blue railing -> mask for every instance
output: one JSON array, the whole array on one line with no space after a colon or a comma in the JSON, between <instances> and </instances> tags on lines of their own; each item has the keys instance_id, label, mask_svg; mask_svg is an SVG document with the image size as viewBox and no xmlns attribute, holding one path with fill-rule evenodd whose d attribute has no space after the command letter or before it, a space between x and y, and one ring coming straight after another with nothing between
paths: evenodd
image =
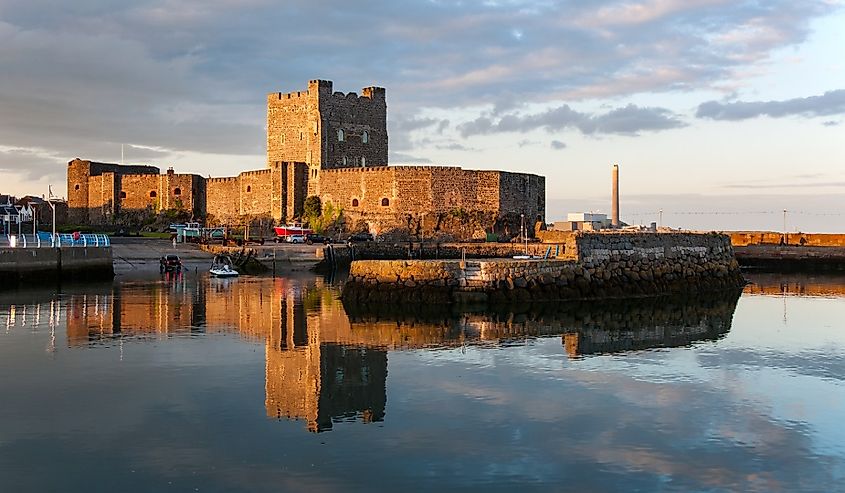
<instances>
[{"instance_id":1,"label":"blue railing","mask_svg":"<svg viewBox=\"0 0 845 493\"><path fill-rule=\"evenodd\" d=\"M92 248L106 247L110 247L110 241L108 235L96 234L56 234L55 236L50 233L41 232L37 234L5 235L0 236L0 247L23 248L53 248L94 247Z\"/></svg>"}]
</instances>

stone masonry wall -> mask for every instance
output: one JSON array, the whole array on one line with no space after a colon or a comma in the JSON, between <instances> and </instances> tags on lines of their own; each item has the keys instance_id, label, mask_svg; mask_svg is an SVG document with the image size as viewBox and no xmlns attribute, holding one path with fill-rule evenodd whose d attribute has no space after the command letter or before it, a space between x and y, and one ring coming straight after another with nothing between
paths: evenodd
<instances>
[{"instance_id":1,"label":"stone masonry wall","mask_svg":"<svg viewBox=\"0 0 845 493\"><path fill-rule=\"evenodd\" d=\"M336 92L325 98L321 93L320 110L324 125L324 131L321 135L325 138L324 158L321 164L324 169L343 167L359 167L386 166L388 162L387 108L384 89L376 87L364 88L361 97L352 92L346 94ZM339 139L338 130L343 130L343 140Z\"/></svg>"},{"instance_id":2,"label":"stone masonry wall","mask_svg":"<svg viewBox=\"0 0 845 493\"><path fill-rule=\"evenodd\" d=\"M108 172L88 178L88 185L85 187L88 193L87 204L87 208L82 210L87 213L84 215L80 214L81 219L80 223L84 223L101 224L107 222L113 215L117 198L117 193L114 173ZM69 218L72 222L75 218L71 218L69 213Z\"/></svg>"},{"instance_id":3,"label":"stone masonry wall","mask_svg":"<svg viewBox=\"0 0 845 493\"><path fill-rule=\"evenodd\" d=\"M278 178L270 169L244 172L239 175L239 215L265 215L269 216L271 213L272 191L274 178Z\"/></svg>"},{"instance_id":4,"label":"stone masonry wall","mask_svg":"<svg viewBox=\"0 0 845 493\"><path fill-rule=\"evenodd\" d=\"M267 97L267 152L268 166L278 161L293 162L322 162L320 135L322 131L319 103L321 91L325 97L331 94L331 83L327 86L317 81L310 81L308 90L286 93L270 93Z\"/></svg>"},{"instance_id":5,"label":"stone masonry wall","mask_svg":"<svg viewBox=\"0 0 845 493\"><path fill-rule=\"evenodd\" d=\"M206 194L207 198L206 209L206 216L211 225L232 224L238 220L239 216L239 207L238 209L240 185L238 177L228 177L226 178L211 178L206 180Z\"/></svg>"},{"instance_id":6,"label":"stone masonry wall","mask_svg":"<svg viewBox=\"0 0 845 493\"><path fill-rule=\"evenodd\" d=\"M234 225L255 220L270 219L276 222L288 221L301 215L306 194L308 166L304 163L293 163L277 162L267 169L243 172L236 177L222 178L210 178L206 180L206 210L215 225L222 224Z\"/></svg>"},{"instance_id":7,"label":"stone masonry wall","mask_svg":"<svg viewBox=\"0 0 845 493\"><path fill-rule=\"evenodd\" d=\"M495 230L512 234L519 229L520 214L526 214L530 232L533 220L544 221L544 179L538 176L490 171L463 170L457 167L415 166L393 166L384 168L321 170L318 191L324 203L342 206L350 224L365 223L371 232L399 231L405 234L431 236L443 231L458 239L483 238L486 231ZM512 188L506 190L500 189L503 182Z\"/></svg>"},{"instance_id":8,"label":"stone masonry wall","mask_svg":"<svg viewBox=\"0 0 845 493\"><path fill-rule=\"evenodd\" d=\"M352 263L348 282L344 288L344 299L360 302L383 301L418 301L446 303L467 298L475 301L494 302L512 301L516 302L639 296L698 292L740 287L744 282L726 235L685 233L659 234L618 233L576 234L567 249L576 248L577 260L519 260L509 259L485 261L357 261Z\"/></svg>"},{"instance_id":9,"label":"stone masonry wall","mask_svg":"<svg viewBox=\"0 0 845 493\"><path fill-rule=\"evenodd\" d=\"M537 175L519 173L501 172L499 190L500 195L499 199L500 209L503 214L513 214L518 215L524 213L530 227L535 221L541 223L545 221L545 177ZM535 228L531 227L531 232Z\"/></svg>"},{"instance_id":10,"label":"stone masonry wall","mask_svg":"<svg viewBox=\"0 0 845 493\"><path fill-rule=\"evenodd\" d=\"M167 209L175 209L187 211L197 218L204 214L205 200L205 181L201 176L190 174L177 174L170 170L165 175L159 174L159 168L148 166L128 166L87 161L76 159L68 163L68 191L69 221L74 224L103 224L132 222Z\"/></svg>"},{"instance_id":11,"label":"stone masonry wall","mask_svg":"<svg viewBox=\"0 0 845 493\"><path fill-rule=\"evenodd\" d=\"M125 175L119 174L116 176L118 196L117 206L114 212L121 211L128 211L132 210L141 211L147 210L151 213L157 209L159 202L159 198L150 196L152 191L158 194L160 186L159 179L160 175L156 174L132 175Z\"/></svg>"},{"instance_id":12,"label":"stone masonry wall","mask_svg":"<svg viewBox=\"0 0 845 493\"><path fill-rule=\"evenodd\" d=\"M114 180L107 178L105 182L101 179L89 180L93 177L98 177L105 174L118 175L145 174L158 174L160 169L150 166L128 166L77 159L69 161L67 170L68 208L68 221L75 224L84 224L103 217L103 207L106 206L107 210L112 210L113 203L109 205L108 201L114 193L114 189L106 191L103 186L115 185ZM96 185L96 189L91 189L92 184Z\"/></svg>"},{"instance_id":13,"label":"stone masonry wall","mask_svg":"<svg viewBox=\"0 0 845 493\"><path fill-rule=\"evenodd\" d=\"M302 162L322 168L384 166L388 164L388 149L385 90L377 87L364 88L360 97L354 91L347 94L332 91L332 81L311 80L307 90L287 93L270 93L267 98L267 152L268 166L275 162ZM343 133L342 141L338 133L341 129Z\"/></svg>"}]
</instances>

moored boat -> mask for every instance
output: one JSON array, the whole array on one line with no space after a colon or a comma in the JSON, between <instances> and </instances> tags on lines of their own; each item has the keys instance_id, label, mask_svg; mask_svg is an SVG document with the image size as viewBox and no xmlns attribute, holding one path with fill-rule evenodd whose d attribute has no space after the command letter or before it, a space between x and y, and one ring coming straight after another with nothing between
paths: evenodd
<instances>
[{"instance_id":1,"label":"moored boat","mask_svg":"<svg viewBox=\"0 0 845 493\"><path fill-rule=\"evenodd\" d=\"M235 268L230 257L226 255L216 255L209 271L212 276L219 277L237 277L239 274Z\"/></svg>"}]
</instances>

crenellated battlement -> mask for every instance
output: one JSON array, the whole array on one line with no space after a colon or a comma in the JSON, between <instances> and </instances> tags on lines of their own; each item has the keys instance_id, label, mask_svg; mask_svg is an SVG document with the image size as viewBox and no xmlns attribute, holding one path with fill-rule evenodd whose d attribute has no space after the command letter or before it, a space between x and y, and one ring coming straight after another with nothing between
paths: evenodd
<instances>
[{"instance_id":1,"label":"crenellated battlement","mask_svg":"<svg viewBox=\"0 0 845 493\"><path fill-rule=\"evenodd\" d=\"M347 167L345 168L334 168L321 170L321 173L368 173L383 172L406 171L430 172L439 170L448 171L462 171L462 167L452 166L439 166L417 165L400 165L398 166Z\"/></svg>"},{"instance_id":2,"label":"crenellated battlement","mask_svg":"<svg viewBox=\"0 0 845 493\"><path fill-rule=\"evenodd\" d=\"M361 95L354 91L346 93L339 91L332 91L333 85L332 81L322 80L310 80L308 89L303 91L279 92L272 92L267 95L268 102L282 100L301 99L316 95L319 99L327 97L331 99L365 103L376 101L383 102L386 98L386 92L385 88L376 86L363 87Z\"/></svg>"}]
</instances>

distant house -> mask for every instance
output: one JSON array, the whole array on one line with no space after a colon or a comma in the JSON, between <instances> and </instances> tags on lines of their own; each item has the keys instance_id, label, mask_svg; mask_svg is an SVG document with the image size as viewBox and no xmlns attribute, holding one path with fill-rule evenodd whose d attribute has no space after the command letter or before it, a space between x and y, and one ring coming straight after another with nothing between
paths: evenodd
<instances>
[{"instance_id":1,"label":"distant house","mask_svg":"<svg viewBox=\"0 0 845 493\"><path fill-rule=\"evenodd\" d=\"M22 223L31 223L34 215L37 219L38 227L52 224L53 216L53 210L51 206L55 207L55 216L57 224L64 224L67 220L67 202L63 199L52 198L49 202L42 197L37 196L27 195L17 200L15 203L20 212Z\"/></svg>"},{"instance_id":2,"label":"distant house","mask_svg":"<svg viewBox=\"0 0 845 493\"><path fill-rule=\"evenodd\" d=\"M9 234L18 232L21 216L19 208L13 204L14 197L6 195L0 195L0 223L2 223L2 234Z\"/></svg>"}]
</instances>

